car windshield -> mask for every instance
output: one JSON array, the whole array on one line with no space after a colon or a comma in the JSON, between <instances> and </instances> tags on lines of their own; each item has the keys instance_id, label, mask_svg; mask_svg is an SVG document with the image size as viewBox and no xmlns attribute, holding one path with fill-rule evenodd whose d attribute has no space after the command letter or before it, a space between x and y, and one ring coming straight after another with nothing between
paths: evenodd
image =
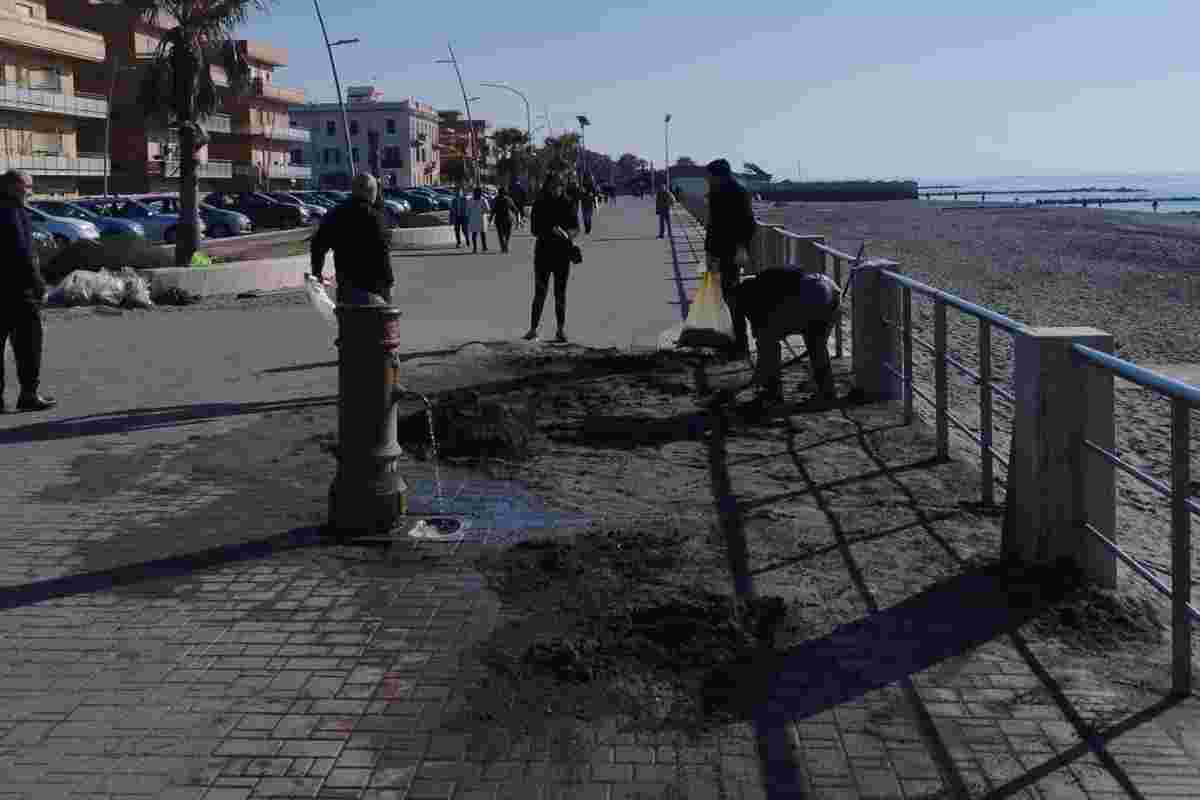
<instances>
[{"instance_id":1,"label":"car windshield","mask_svg":"<svg viewBox=\"0 0 1200 800\"><path fill-rule=\"evenodd\" d=\"M143 218L153 216L154 212L149 208L137 202L131 201L127 201L117 207L116 212L117 216L128 218Z\"/></svg>"}]
</instances>

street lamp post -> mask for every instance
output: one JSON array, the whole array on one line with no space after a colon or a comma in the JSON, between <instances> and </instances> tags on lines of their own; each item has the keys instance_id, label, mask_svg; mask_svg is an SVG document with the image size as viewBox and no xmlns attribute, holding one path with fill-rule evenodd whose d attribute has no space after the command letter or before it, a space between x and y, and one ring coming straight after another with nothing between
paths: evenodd
<instances>
[{"instance_id":1,"label":"street lamp post","mask_svg":"<svg viewBox=\"0 0 1200 800\"><path fill-rule=\"evenodd\" d=\"M518 95L524 102L526 108L527 126L526 132L527 136L526 147L532 146L532 133L530 104L524 93L510 86L499 83L482 82L481 85L495 88L504 89ZM530 178L530 172L529 159L526 157L525 162L526 181L528 185Z\"/></svg>"},{"instance_id":2,"label":"street lamp post","mask_svg":"<svg viewBox=\"0 0 1200 800\"><path fill-rule=\"evenodd\" d=\"M352 149L349 130L348 117L337 71L332 48L339 45L358 43L358 38L340 40L330 43L319 5L319 0L313 0L316 12L328 53L338 99L339 106L343 120L343 129L349 172L352 180L356 173L354 161L352 155Z\"/></svg>"},{"instance_id":3,"label":"street lamp post","mask_svg":"<svg viewBox=\"0 0 1200 800\"><path fill-rule=\"evenodd\" d=\"M664 127L664 149L665 147L664 173L665 187L667 191L671 191L671 185L669 177L670 162L669 139L669 124L671 120L671 114L665 114Z\"/></svg>"},{"instance_id":4,"label":"street lamp post","mask_svg":"<svg viewBox=\"0 0 1200 800\"><path fill-rule=\"evenodd\" d=\"M477 157L477 146L474 127L470 107L471 98L468 98L458 62L450 43L448 43L449 59L439 60L435 63L448 63L453 64L462 94L468 121L468 127L469 143L472 151L471 156L471 163L475 184L478 185L480 181Z\"/></svg>"}]
</instances>

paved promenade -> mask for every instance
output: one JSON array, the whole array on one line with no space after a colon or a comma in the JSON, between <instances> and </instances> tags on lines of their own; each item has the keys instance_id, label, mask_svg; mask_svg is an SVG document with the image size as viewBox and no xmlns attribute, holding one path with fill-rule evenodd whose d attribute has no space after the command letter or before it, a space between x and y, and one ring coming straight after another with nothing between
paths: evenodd
<instances>
[{"instance_id":1,"label":"paved promenade","mask_svg":"<svg viewBox=\"0 0 1200 800\"><path fill-rule=\"evenodd\" d=\"M485 529L460 544L428 544L398 553L382 572L316 540L332 464L313 437L317 416L337 404L332 333L307 306L253 302L245 308L198 307L108 316L86 310L49 313L45 389L63 400L52 413L0 415L0 799L90 797L232 800L266 797L408 800L708 798L1200 798L1200 744L1194 702L1132 705L1105 673L1082 664L1068 672L1048 670L997 610L993 583L964 580L921 595L865 581L853 561L895 522L862 532L851 485L880 471L869 458L838 479L842 497L794 466L794 429L746 444L785 485L781 498L738 498L830 526L829 554L864 618L819 638L757 680L772 712L695 746L598 726L583 735L481 743L459 724L464 688L481 670L464 655L508 614L470 567L471 556L494 543ZM477 348L444 352L469 341L514 341L525 330L532 284L529 238L518 234L510 254L396 253L397 303L405 312L406 383L425 393L507 376ZM590 346L650 346L678 320L669 243L657 239L651 200L622 199L601 209L569 288L571 337ZM580 520L544 509L537 498L445 467L442 490L497 532L526 525L569 526ZM810 465L845 450L847 419L832 413L811 418L808 444ZM681 213L675 213L675 253L694 253L700 230ZM430 466L406 467L418 509L432 501ZM973 602L973 631L955 630L938 611ZM932 511L911 497L896 503L919 517ZM553 332L553 299L542 320L543 335ZM998 538L997 524L986 522L978 536Z\"/></svg>"}]
</instances>

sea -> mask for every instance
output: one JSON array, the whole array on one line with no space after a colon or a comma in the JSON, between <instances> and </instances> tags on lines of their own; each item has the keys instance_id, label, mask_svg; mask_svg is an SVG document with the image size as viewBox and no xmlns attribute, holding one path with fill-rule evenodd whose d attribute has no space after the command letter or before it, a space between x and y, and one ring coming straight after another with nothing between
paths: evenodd
<instances>
[{"instance_id":1,"label":"sea","mask_svg":"<svg viewBox=\"0 0 1200 800\"><path fill-rule=\"evenodd\" d=\"M958 191L960 201L978 202L980 192L987 192L986 203L1004 203L1035 204L1038 199L1047 200L1088 199L1090 208L1095 201L1121 200L1134 202L1105 203L1104 208L1113 210L1152 211L1151 201L1156 198L1160 200L1158 213L1200 212L1200 200L1171 201L1166 198L1179 197L1200 198L1200 173L1179 173L1175 174L1126 174L1059 176L1019 176L957 179L953 178L919 179L919 190L923 198L926 192ZM1076 191L1041 194L1035 190L1072 190ZM953 195L935 195L934 199L953 200ZM1133 189L1137 191L1115 191L1120 189Z\"/></svg>"}]
</instances>

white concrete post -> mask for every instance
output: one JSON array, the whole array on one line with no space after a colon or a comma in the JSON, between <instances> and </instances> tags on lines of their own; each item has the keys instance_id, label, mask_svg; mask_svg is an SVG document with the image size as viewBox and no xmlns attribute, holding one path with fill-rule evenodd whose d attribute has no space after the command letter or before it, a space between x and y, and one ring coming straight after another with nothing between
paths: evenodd
<instances>
[{"instance_id":1,"label":"white concrete post","mask_svg":"<svg viewBox=\"0 0 1200 800\"><path fill-rule=\"evenodd\" d=\"M1113 373L1092 367L1072 356L1070 345L1078 343L1109 354L1113 353L1113 335L1093 328L1031 328L1015 336L1014 383L1016 394L1003 535L1003 553L1028 563L1048 563L1064 556L1081 568L1088 580L1104 588L1116 589L1116 557L1081 526L1085 520L1115 542L1115 467L1082 445L1083 438L1111 451L1115 443Z\"/></svg>"},{"instance_id":2,"label":"white concrete post","mask_svg":"<svg viewBox=\"0 0 1200 800\"><path fill-rule=\"evenodd\" d=\"M869 398L882 401L894 401L900 399L902 380L884 367L889 365L898 372L903 369L899 356L897 325L902 323L900 292L895 282L883 279L879 273L883 269L895 270L897 263L886 259L870 259L863 262L855 271L850 295L852 299L852 357L855 386ZM885 315L891 323L891 327L884 323Z\"/></svg>"}]
</instances>

